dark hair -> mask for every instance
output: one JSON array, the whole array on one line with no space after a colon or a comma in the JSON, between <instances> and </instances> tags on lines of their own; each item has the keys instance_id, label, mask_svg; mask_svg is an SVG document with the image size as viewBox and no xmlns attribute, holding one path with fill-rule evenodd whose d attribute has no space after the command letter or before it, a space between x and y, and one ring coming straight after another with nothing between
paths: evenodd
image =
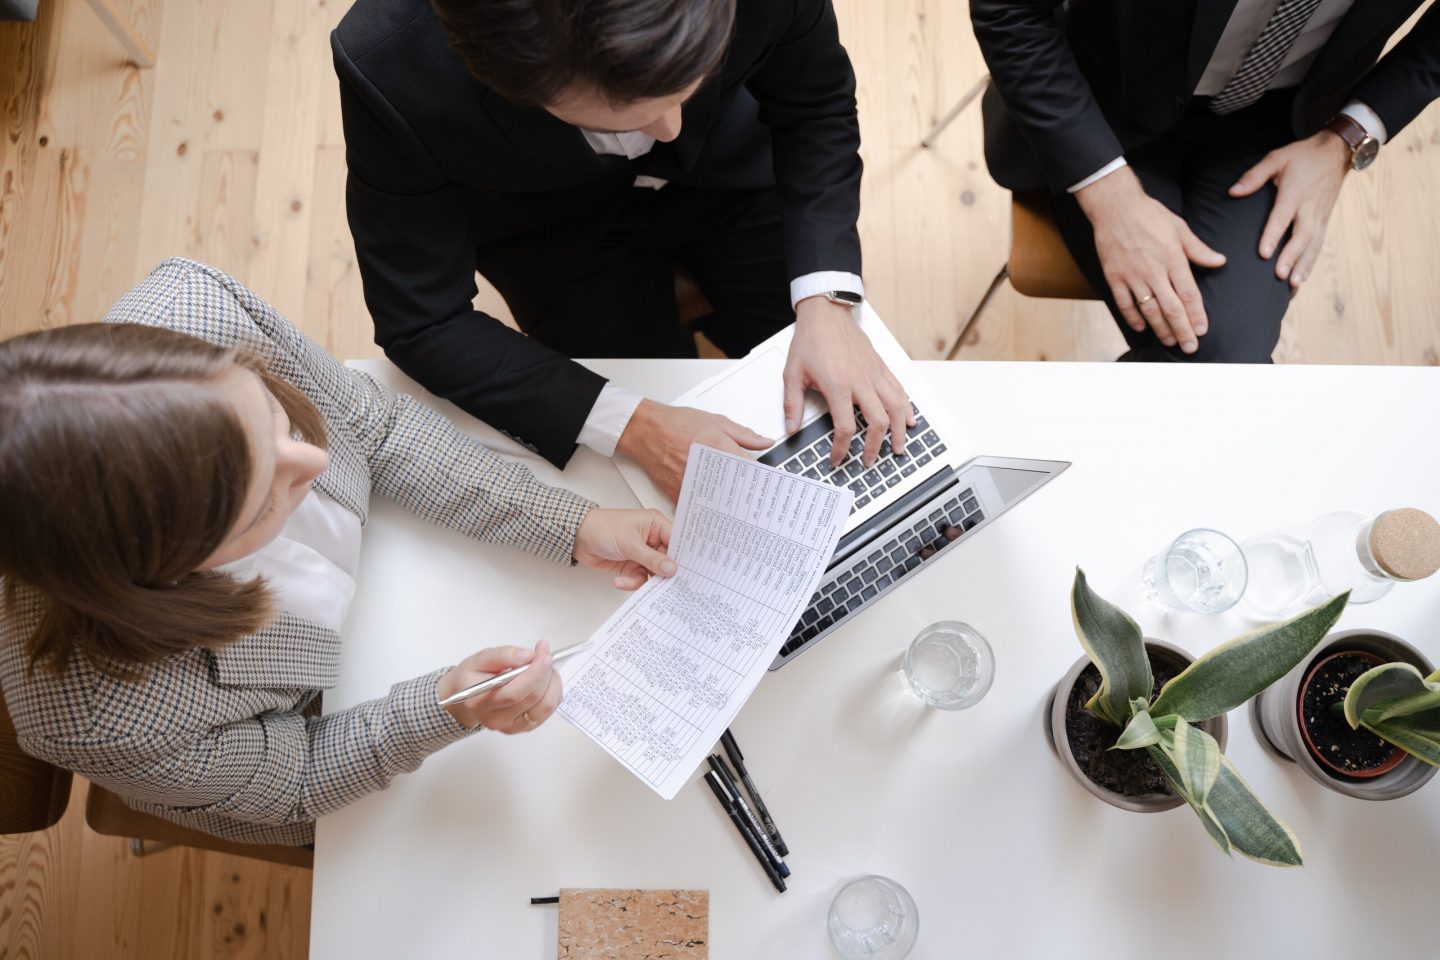
<instances>
[{"instance_id":1,"label":"dark hair","mask_svg":"<svg viewBox=\"0 0 1440 960\"><path fill-rule=\"evenodd\" d=\"M29 641L30 663L60 672L77 650L108 674L133 677L135 668L196 647L214 648L261 628L271 619L271 605L264 583L196 569L215 551L238 520L252 470L250 445L235 408L215 387L215 381L238 366L253 370L290 416L294 430L311 443L324 444L324 424L317 410L298 389L268 373L256 356L167 329L122 324L86 324L30 333L0 344L0 559L7 611L14 616L19 584L35 589L45 601L42 619Z\"/></svg>"},{"instance_id":2,"label":"dark hair","mask_svg":"<svg viewBox=\"0 0 1440 960\"><path fill-rule=\"evenodd\" d=\"M590 87L614 104L673 95L712 72L722 59L730 38L736 0L430 0L453 48L476 79L506 99L524 106L542 106L556 102L573 86Z\"/></svg>"}]
</instances>

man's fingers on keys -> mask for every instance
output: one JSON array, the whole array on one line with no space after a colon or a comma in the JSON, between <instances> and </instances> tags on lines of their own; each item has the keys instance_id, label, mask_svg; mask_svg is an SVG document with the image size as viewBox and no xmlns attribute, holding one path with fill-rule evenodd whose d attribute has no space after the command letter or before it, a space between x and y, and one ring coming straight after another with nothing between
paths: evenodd
<instances>
[{"instance_id":1,"label":"man's fingers on keys","mask_svg":"<svg viewBox=\"0 0 1440 960\"><path fill-rule=\"evenodd\" d=\"M865 433L864 447L862 453L862 464L867 467L872 466L877 458L889 427L890 418L879 398L873 391L865 390L857 393L856 402L867 421Z\"/></svg>"},{"instance_id":2,"label":"man's fingers on keys","mask_svg":"<svg viewBox=\"0 0 1440 960\"><path fill-rule=\"evenodd\" d=\"M885 368L884 380L899 398L899 402L904 406L904 422L907 428L915 426L916 416L911 408L908 393L890 369Z\"/></svg>"},{"instance_id":3,"label":"man's fingers on keys","mask_svg":"<svg viewBox=\"0 0 1440 960\"><path fill-rule=\"evenodd\" d=\"M889 421L893 455L904 456L908 437L907 430L910 420L910 406L908 398L903 391L897 390L888 383L882 383L881 388L884 403Z\"/></svg>"},{"instance_id":4,"label":"man's fingers on keys","mask_svg":"<svg viewBox=\"0 0 1440 960\"><path fill-rule=\"evenodd\" d=\"M837 465L845 459L856 429L854 411L851 395L848 391L840 391L835 396L826 398L829 405L834 431L834 438L830 458L832 465Z\"/></svg>"}]
</instances>

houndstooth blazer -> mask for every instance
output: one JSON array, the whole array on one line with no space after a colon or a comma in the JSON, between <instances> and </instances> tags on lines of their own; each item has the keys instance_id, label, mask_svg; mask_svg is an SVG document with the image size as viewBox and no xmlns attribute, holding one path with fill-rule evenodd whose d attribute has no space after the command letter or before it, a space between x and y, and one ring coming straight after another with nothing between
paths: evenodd
<instances>
[{"instance_id":1,"label":"houndstooth blazer","mask_svg":"<svg viewBox=\"0 0 1440 960\"><path fill-rule=\"evenodd\" d=\"M28 670L24 643L41 615L41 599L21 586L13 613L0 618L0 679L22 750L80 774L123 797L133 808L234 840L298 845L312 842L314 819L386 786L397 773L415 770L430 753L470 733L437 705L436 684L445 669L396 684L384 697L326 716L301 715L321 689L333 686L338 676L339 635L288 614L215 652L197 649L155 664L140 681L118 681L76 656L63 674ZM395 500L423 519L485 542L510 544L559 563L570 563L576 531L593 504L565 490L540 484L526 468L502 459L458 431L445 417L407 396L392 393L367 375L341 366L264 301L224 273L191 260L169 259L113 307L106 321L169 327L221 345L239 345L261 356L271 372L301 389L325 417L331 464L314 484L365 521L371 492Z\"/></svg>"}]
</instances>

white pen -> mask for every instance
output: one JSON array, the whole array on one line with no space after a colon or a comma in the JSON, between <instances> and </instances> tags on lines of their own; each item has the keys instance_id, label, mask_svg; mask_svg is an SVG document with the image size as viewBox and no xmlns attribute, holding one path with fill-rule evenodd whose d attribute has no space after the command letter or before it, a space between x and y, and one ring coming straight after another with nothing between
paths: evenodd
<instances>
[{"instance_id":1,"label":"white pen","mask_svg":"<svg viewBox=\"0 0 1440 960\"><path fill-rule=\"evenodd\" d=\"M438 705L447 706L464 701L487 691L508 683L529 668L530 664L524 664L481 681L440 700ZM552 655L552 662L558 662L587 648L588 641L567 648Z\"/></svg>"}]
</instances>

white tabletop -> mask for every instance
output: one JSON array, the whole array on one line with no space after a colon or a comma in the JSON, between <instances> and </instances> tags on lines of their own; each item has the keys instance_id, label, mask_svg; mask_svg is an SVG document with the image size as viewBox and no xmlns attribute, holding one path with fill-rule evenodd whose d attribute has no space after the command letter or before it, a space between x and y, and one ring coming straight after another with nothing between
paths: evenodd
<instances>
[{"instance_id":1,"label":"white tabletop","mask_svg":"<svg viewBox=\"0 0 1440 960\"><path fill-rule=\"evenodd\" d=\"M1168 616L1139 598L1139 565L1173 534L1202 524L1243 536L1339 508L1418 507L1440 515L1440 453L1423 424L1440 405L1440 372L1425 368L1243 367L932 362L919 365L975 435L975 453L1073 460L1071 469L760 685L732 727L791 851L790 891L776 894L704 785L692 783L666 803L558 717L525 737L482 734L433 755L419 771L321 821L317 835L311 948L313 958L477 956L521 960L555 957L557 914L527 901L569 887L708 888L712 958L830 958L824 915L842 881L872 871L907 886L921 914L916 959L969 957L1338 956L1385 944L1393 955L1434 955L1434 899L1440 868L1440 786L1382 805L1338 796L1261 752L1243 709L1231 712L1228 754L1254 789L1299 835L1307 864L1299 870L1269 868L1219 854L1187 808L1145 816L1110 808L1081 789L1057 763L1042 736L1041 707L1050 688L1079 655L1066 597L1077 563L1099 591L1129 609L1147 632L1199 653L1248 626L1239 616ZM382 694L391 684L490 645L548 638L559 645L586 637L620 601L602 574L563 568L426 527L391 504L377 501L368 527L338 685L324 697L330 711ZM957 714L926 710L906 692L898 672L901 653L921 626L940 619L964 619L990 638L998 662L995 684L982 704ZM1346 611L1341 624L1394 631L1440 661L1440 576ZM465 428L528 461L538 474L614 507L635 502L613 466L582 448L563 475L472 420L456 415ZM590 364L621 383L665 399L715 371L717 361L612 361ZM414 386L382 362L363 365L388 383L415 392Z\"/></svg>"}]
</instances>

